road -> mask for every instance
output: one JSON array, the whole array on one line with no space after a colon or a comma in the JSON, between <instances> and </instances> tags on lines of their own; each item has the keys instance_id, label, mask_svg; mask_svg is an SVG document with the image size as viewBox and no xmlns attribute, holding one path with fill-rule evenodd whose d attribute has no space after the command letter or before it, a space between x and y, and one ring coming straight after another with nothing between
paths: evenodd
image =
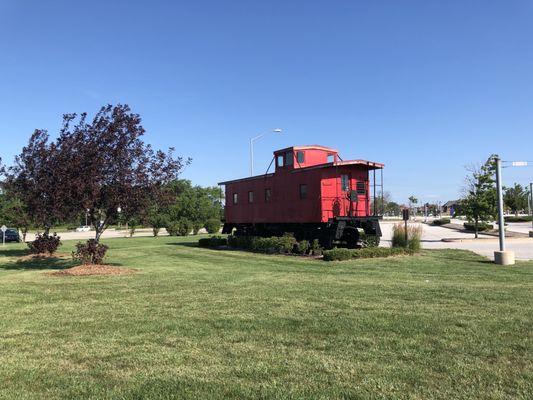
<instances>
[{"instance_id":1,"label":"road","mask_svg":"<svg viewBox=\"0 0 533 400\"><path fill-rule=\"evenodd\" d=\"M470 250L492 259L494 251L499 249L499 243L496 237L480 234L478 239L476 240L473 233L466 233L443 227L422 224L423 228L422 243L422 247L428 249L437 249L448 248ZM533 260L533 238L513 238L506 241L507 250L511 250L515 252L516 259L521 260ZM392 228L395 223L384 221L381 225L383 233L382 242L382 246L390 246L392 234ZM450 242L442 242L443 238L455 240Z\"/></svg>"}]
</instances>

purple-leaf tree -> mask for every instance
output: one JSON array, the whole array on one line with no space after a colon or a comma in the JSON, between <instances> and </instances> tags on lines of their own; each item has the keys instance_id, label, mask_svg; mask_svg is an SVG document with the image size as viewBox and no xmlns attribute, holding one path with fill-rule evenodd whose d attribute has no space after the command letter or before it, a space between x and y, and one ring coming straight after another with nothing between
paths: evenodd
<instances>
[{"instance_id":1,"label":"purple-leaf tree","mask_svg":"<svg viewBox=\"0 0 533 400\"><path fill-rule=\"evenodd\" d=\"M65 184L70 194L70 200L67 205L69 216L85 210L96 233L94 239L98 242L110 222L115 221L121 216L127 220L135 216L144 215L152 204L164 201L168 184L176 179L184 167L191 160L173 156L174 149L170 148L167 152L156 151L142 140L145 131L139 115L131 112L129 106L120 104L115 106L108 105L101 108L92 121L88 122L86 113L78 117L74 114L65 115L63 127L57 142L61 164L69 166Z\"/></svg>"},{"instance_id":2,"label":"purple-leaf tree","mask_svg":"<svg viewBox=\"0 0 533 400\"><path fill-rule=\"evenodd\" d=\"M173 156L173 147L166 152L156 151L142 140L145 132L139 115L131 112L129 105L103 106L92 120L88 120L86 113L64 115L62 128L56 141L50 143L47 131L37 130L31 137L29 143L15 161L15 165L8 170L7 183L26 205L33 220L48 232L53 225L59 221L75 217L86 211L95 232L95 241L99 241L102 234L111 222L118 220L119 214L126 219L146 213L152 204L165 201L167 194L165 189L191 160Z\"/></svg>"}]
</instances>

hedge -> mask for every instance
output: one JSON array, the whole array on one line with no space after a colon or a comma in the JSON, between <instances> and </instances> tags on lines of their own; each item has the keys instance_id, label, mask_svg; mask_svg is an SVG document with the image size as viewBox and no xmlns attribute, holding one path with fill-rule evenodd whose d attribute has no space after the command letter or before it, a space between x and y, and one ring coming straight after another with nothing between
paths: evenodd
<instances>
[{"instance_id":1,"label":"hedge","mask_svg":"<svg viewBox=\"0 0 533 400\"><path fill-rule=\"evenodd\" d=\"M485 222L479 222L478 225L478 232L482 232L484 231L491 230L495 227L491 224L489 224ZM469 231L475 231L475 224L472 222L465 222L463 225L466 230Z\"/></svg>"},{"instance_id":2,"label":"hedge","mask_svg":"<svg viewBox=\"0 0 533 400\"><path fill-rule=\"evenodd\" d=\"M439 226L448 224L452 221L448 218L441 218L433 221L433 225Z\"/></svg>"},{"instance_id":3,"label":"hedge","mask_svg":"<svg viewBox=\"0 0 533 400\"><path fill-rule=\"evenodd\" d=\"M211 236L213 237L199 239L198 242L199 247L210 248L215 248L223 246L225 246L229 243L227 239L220 236Z\"/></svg>"},{"instance_id":4,"label":"hedge","mask_svg":"<svg viewBox=\"0 0 533 400\"><path fill-rule=\"evenodd\" d=\"M382 247L374 247L372 248L351 249L341 248L336 248L331 250L327 250L323 253L325 261L340 261L352 259L377 258L387 257L399 255L411 255L415 252L407 248L399 247L386 248Z\"/></svg>"},{"instance_id":5,"label":"hedge","mask_svg":"<svg viewBox=\"0 0 533 400\"><path fill-rule=\"evenodd\" d=\"M504 217L505 222L530 222L532 221L532 217L530 216L517 216L519 217L513 216L508 216Z\"/></svg>"},{"instance_id":6,"label":"hedge","mask_svg":"<svg viewBox=\"0 0 533 400\"><path fill-rule=\"evenodd\" d=\"M237 249L270 254L289 254L312 255L317 256L322 254L322 249L319 243L316 239L311 242L304 240L298 242L291 234L287 234L280 237L261 237L237 236L229 235L227 241L228 246Z\"/></svg>"}]
</instances>

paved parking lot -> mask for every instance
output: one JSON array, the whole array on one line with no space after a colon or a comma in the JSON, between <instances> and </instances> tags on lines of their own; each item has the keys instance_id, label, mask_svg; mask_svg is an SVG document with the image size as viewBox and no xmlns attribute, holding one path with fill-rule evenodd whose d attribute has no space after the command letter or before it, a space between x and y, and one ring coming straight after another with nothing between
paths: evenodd
<instances>
[{"instance_id":1,"label":"paved parking lot","mask_svg":"<svg viewBox=\"0 0 533 400\"><path fill-rule=\"evenodd\" d=\"M422 224L423 228L422 244L423 248L431 249L448 248L470 250L487 257L493 259L493 252L499 249L498 239L492 236L480 234L479 239L475 240L473 233L467 233L443 227ZM515 252L516 258L520 260L533 260L533 238L510 238L506 241L507 249ZM383 231L382 246L389 246L392 235L392 230L393 222L384 221L381 226ZM444 238L455 240L451 242L442 242ZM523 223L518 226L522 229ZM526 233L530 230L528 230L522 233Z\"/></svg>"}]
</instances>

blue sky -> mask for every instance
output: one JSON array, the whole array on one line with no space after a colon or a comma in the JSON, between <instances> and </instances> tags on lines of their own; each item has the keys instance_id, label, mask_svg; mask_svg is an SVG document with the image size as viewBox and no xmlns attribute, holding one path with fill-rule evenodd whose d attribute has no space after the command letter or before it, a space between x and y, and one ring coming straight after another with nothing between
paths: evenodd
<instances>
[{"instance_id":1,"label":"blue sky","mask_svg":"<svg viewBox=\"0 0 533 400\"><path fill-rule=\"evenodd\" d=\"M386 163L385 188L400 202L412 194L425 201L444 201L457 197L465 176L465 165L483 161L490 153L499 152L504 159L533 160L533 1L502 1L230 1L30 1L0 0L0 155L9 164L35 128L46 128L55 135L63 112L94 112L105 103L127 103L143 117L147 141L158 147L176 146L177 152L194 160L183 176L203 186L248 174L248 138L280 126L284 131L282 135L269 134L256 144L256 172L265 171L273 150L291 145L316 143L340 149L342 158L363 158ZM508 183L533 181L533 168L504 170Z\"/></svg>"}]
</instances>

